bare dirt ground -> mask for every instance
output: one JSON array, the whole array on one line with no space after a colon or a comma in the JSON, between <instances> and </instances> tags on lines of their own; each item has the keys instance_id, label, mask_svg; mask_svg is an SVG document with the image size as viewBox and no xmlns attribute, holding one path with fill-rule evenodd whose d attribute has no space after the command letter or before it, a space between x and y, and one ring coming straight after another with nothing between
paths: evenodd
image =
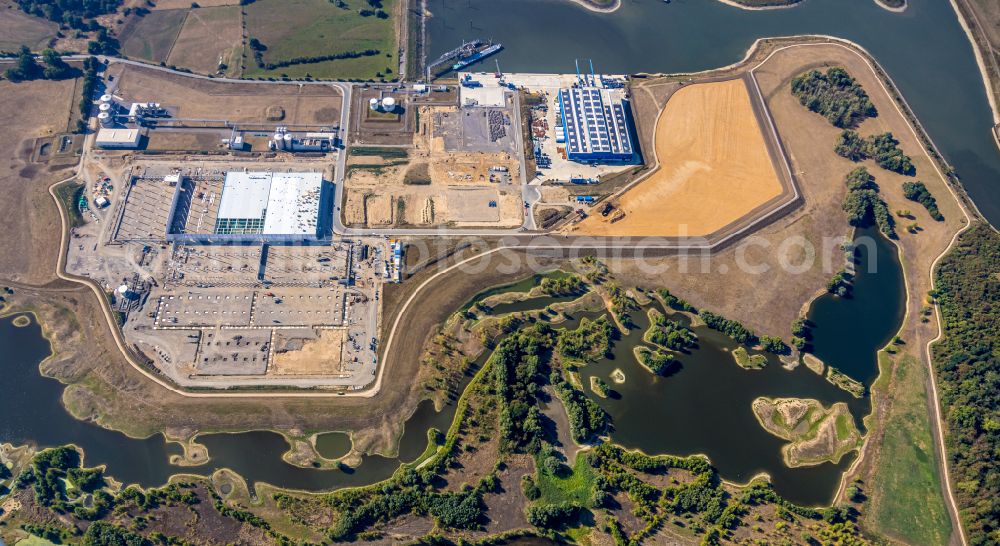
<instances>
[{"instance_id":1,"label":"bare dirt ground","mask_svg":"<svg viewBox=\"0 0 1000 546\"><path fill-rule=\"evenodd\" d=\"M23 283L42 285L53 281L56 261L56 252L37 252L41 248L52 248L52 241L58 241L60 227L56 209L48 192L49 185L70 175L77 162L75 157L55 158L39 163L31 163L36 137L55 135L66 131L78 97L75 91L76 81L64 81L38 81L13 84L8 81L0 81L0 93L4 98L5 107L0 114L0 122L5 128L0 140L0 191L5 196L2 205L4 213L0 222L0 230L6 234L18 234L0 237L0 278Z\"/></svg>"},{"instance_id":2,"label":"bare dirt ground","mask_svg":"<svg viewBox=\"0 0 1000 546\"><path fill-rule=\"evenodd\" d=\"M341 361L342 347L346 334L346 330L334 329L317 330L316 339L303 339L300 349L287 344L290 339L283 331L277 332L275 342L279 347L284 343L290 350L284 351L276 350L268 373L276 375L332 375L341 371Z\"/></svg>"},{"instance_id":3,"label":"bare dirt ground","mask_svg":"<svg viewBox=\"0 0 1000 546\"><path fill-rule=\"evenodd\" d=\"M618 201L618 208L626 215L615 222L616 216L592 215L570 230L575 234L610 236L706 236L737 220L781 194L782 186L774 170L764 138L751 106L750 97L742 79L696 84L679 89L669 100L656 125L655 149L660 169L628 191Z\"/></svg>"},{"instance_id":4,"label":"bare dirt ground","mask_svg":"<svg viewBox=\"0 0 1000 546\"><path fill-rule=\"evenodd\" d=\"M339 89L324 86L264 85L248 83L222 83L181 76L129 65L116 64L109 70L115 77L117 84L116 94L128 101L145 102L150 101L177 108L176 117L191 119L225 119L233 122L273 124L275 120L268 120L266 110L271 107L279 107L285 114L281 122L291 125L321 126L339 122L342 99Z\"/></svg>"},{"instance_id":5,"label":"bare dirt ground","mask_svg":"<svg viewBox=\"0 0 1000 546\"><path fill-rule=\"evenodd\" d=\"M17 7L15 2L8 0L2 0L0 4L0 51L15 51L22 45L27 45L33 50L45 49L50 39L55 39L59 27L56 23L26 14Z\"/></svg>"}]
</instances>

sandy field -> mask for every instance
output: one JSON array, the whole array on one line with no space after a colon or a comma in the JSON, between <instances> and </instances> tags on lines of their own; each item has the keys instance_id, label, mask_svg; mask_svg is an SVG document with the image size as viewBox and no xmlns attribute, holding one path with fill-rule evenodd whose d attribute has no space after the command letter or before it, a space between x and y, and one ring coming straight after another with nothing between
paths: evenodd
<instances>
[{"instance_id":1,"label":"sandy field","mask_svg":"<svg viewBox=\"0 0 1000 546\"><path fill-rule=\"evenodd\" d=\"M304 341L301 349L284 352L275 352L268 373L275 375L332 375L340 372L342 348L347 330L331 329L318 330L318 337L314 340L309 339ZM276 338L282 336L282 332L276 332Z\"/></svg>"},{"instance_id":2,"label":"sandy field","mask_svg":"<svg viewBox=\"0 0 1000 546\"><path fill-rule=\"evenodd\" d=\"M37 81L15 84L0 80L0 96L4 97L4 107L0 114L0 123L5 129L0 140L0 191L5 196L1 207L0 231L6 234L18 234L0 237L0 278L27 283L41 285L53 280L56 261L55 249L59 239L60 224L57 209L48 192L49 185L70 175L77 162L76 158L53 158L46 163L31 163L36 137L49 136L66 131L78 98L75 80L62 81ZM51 249L45 252L37 252L38 249Z\"/></svg>"},{"instance_id":3,"label":"sandy field","mask_svg":"<svg viewBox=\"0 0 1000 546\"><path fill-rule=\"evenodd\" d=\"M347 190L344 207L344 223L354 226L384 227L394 225L430 226L435 225L452 225L468 227L516 227L522 223L520 193L514 190L507 191L489 187L462 187L444 188L429 186L399 186L377 190L370 188L352 188ZM489 201L495 201L497 206L490 208Z\"/></svg>"},{"instance_id":4,"label":"sandy field","mask_svg":"<svg viewBox=\"0 0 1000 546\"><path fill-rule=\"evenodd\" d=\"M160 103L166 107L177 108L176 117L192 119L226 119L234 122L275 124L267 119L266 110L273 106L280 107L284 112L283 122L290 125L326 125L339 123L342 98L337 89L325 86L267 85L248 83L222 83L165 73L134 66L114 65L110 70L117 82L116 94L126 101L145 102L150 101Z\"/></svg>"},{"instance_id":5,"label":"sandy field","mask_svg":"<svg viewBox=\"0 0 1000 546\"><path fill-rule=\"evenodd\" d=\"M212 8L204 7L190 11L167 59L168 64L188 68L196 72L207 73L216 73L220 62L228 65L231 71L238 70L242 48L241 12L239 6L221 6Z\"/></svg>"},{"instance_id":6,"label":"sandy field","mask_svg":"<svg viewBox=\"0 0 1000 546\"><path fill-rule=\"evenodd\" d=\"M754 115L746 87L741 79L696 84L680 89L670 98L656 125L656 155L661 168L620 197L617 207L626 215L615 223L610 220L616 216L592 215L575 227L574 232L582 235L635 236L704 236L719 230L781 194L782 187L773 167L763 135Z\"/></svg>"}]
</instances>

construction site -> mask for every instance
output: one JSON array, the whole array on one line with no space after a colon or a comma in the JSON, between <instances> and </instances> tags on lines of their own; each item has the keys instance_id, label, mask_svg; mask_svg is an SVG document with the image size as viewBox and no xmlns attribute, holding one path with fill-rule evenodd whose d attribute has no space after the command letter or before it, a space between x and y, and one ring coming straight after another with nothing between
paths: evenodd
<instances>
[{"instance_id":1,"label":"construction site","mask_svg":"<svg viewBox=\"0 0 1000 546\"><path fill-rule=\"evenodd\" d=\"M374 228L417 226L471 227L512 229L521 226L524 220L522 192L523 167L515 95L507 92L491 103L457 105L457 95L446 89L433 91L425 88L423 92L408 94L405 109L394 102L389 103L398 117L411 120L415 127L391 145L385 141L386 128L370 129L371 124L408 123L403 121L374 121L366 118L387 114L390 110L384 106L386 99L373 96L366 102L353 140L364 144L351 147L346 166L343 220L347 226Z\"/></svg>"}]
</instances>

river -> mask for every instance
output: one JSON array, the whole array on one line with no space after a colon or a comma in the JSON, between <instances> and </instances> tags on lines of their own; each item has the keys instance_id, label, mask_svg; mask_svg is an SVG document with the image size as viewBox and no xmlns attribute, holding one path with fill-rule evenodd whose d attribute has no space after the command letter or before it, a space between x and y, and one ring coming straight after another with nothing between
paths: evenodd
<instances>
[{"instance_id":1,"label":"river","mask_svg":"<svg viewBox=\"0 0 1000 546\"><path fill-rule=\"evenodd\" d=\"M930 135L954 167L980 211L995 225L1000 224L1000 151L991 136L992 116L973 50L949 2L942 0L908 0L909 8L900 14L877 7L874 0L807 0L791 9L748 11L728 6L714 0L623 0L622 8L611 14L594 13L566 0L428 0L432 17L427 24L431 59L473 37L494 39L504 44L504 50L495 56L504 72L573 72L575 59L592 59L596 70L603 73L684 72L707 70L738 62L757 38L806 34L823 34L851 40L866 48L890 74ZM494 71L494 56L470 69Z\"/></svg>"}]
</instances>

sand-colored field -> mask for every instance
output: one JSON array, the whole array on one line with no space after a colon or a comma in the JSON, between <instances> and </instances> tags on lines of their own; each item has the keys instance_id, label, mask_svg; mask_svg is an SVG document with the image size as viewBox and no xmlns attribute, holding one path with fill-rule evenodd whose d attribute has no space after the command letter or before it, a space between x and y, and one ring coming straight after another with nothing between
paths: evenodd
<instances>
[{"instance_id":1,"label":"sand-colored field","mask_svg":"<svg viewBox=\"0 0 1000 546\"><path fill-rule=\"evenodd\" d=\"M268 374L281 375L332 375L340 372L342 347L346 332L342 330L327 329L318 331L317 338L303 340L301 349L275 353ZM283 335L278 332L277 336Z\"/></svg>"},{"instance_id":2,"label":"sand-colored field","mask_svg":"<svg viewBox=\"0 0 1000 546\"><path fill-rule=\"evenodd\" d=\"M436 188L432 186L399 186L380 190L355 188L347 189L344 207L344 223L353 226L367 227L452 225L466 227L517 227L523 220L520 193L512 190L500 190L494 187L466 187ZM497 206L490 206L491 200Z\"/></svg>"},{"instance_id":3,"label":"sand-colored field","mask_svg":"<svg viewBox=\"0 0 1000 546\"><path fill-rule=\"evenodd\" d=\"M592 215L572 229L578 234L610 236L705 236L717 231L744 216L782 193L782 186L774 169L763 135L752 110L749 94L742 79L696 84L678 90L670 99L657 122L655 148L660 168L621 197L616 204L626 215L612 224L613 216Z\"/></svg>"},{"instance_id":4,"label":"sand-colored field","mask_svg":"<svg viewBox=\"0 0 1000 546\"><path fill-rule=\"evenodd\" d=\"M239 6L206 7L190 10L188 15L167 60L168 64L184 67L200 73L215 73L221 63L225 64L231 69L238 69L242 47L241 13Z\"/></svg>"},{"instance_id":5,"label":"sand-colored field","mask_svg":"<svg viewBox=\"0 0 1000 546\"><path fill-rule=\"evenodd\" d=\"M266 85L258 83L227 83L161 72L132 65L114 65L109 69L117 82L116 94L126 101L139 102L153 101L176 109L176 117L194 119L224 119L238 123L265 123L273 125L274 121L268 119L268 110L280 108L284 115L281 121L290 125L305 125L324 126L339 121L342 98L337 88L322 86Z\"/></svg>"}]
</instances>

